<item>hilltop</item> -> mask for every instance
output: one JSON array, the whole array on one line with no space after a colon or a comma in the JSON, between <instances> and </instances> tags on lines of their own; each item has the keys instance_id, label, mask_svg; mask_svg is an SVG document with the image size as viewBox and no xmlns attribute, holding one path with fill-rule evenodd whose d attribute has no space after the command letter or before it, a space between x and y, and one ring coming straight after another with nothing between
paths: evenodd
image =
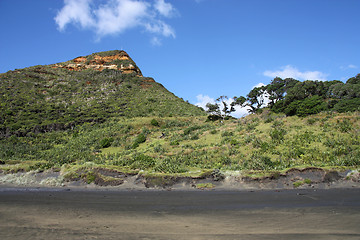
<instances>
[{"instance_id":1,"label":"hilltop","mask_svg":"<svg viewBox=\"0 0 360 240\"><path fill-rule=\"evenodd\" d=\"M92 69L96 70L101 71L108 69L117 70L124 74L134 74L137 76L142 77L141 71L130 57L125 51L121 50L116 50L112 51L102 52L92 54L87 56L81 56L69 61L57 64L50 66L53 68L62 68L75 71L81 71L87 69Z\"/></svg>"},{"instance_id":2,"label":"hilltop","mask_svg":"<svg viewBox=\"0 0 360 240\"><path fill-rule=\"evenodd\" d=\"M25 136L30 133L46 132L56 130L64 130L86 122L103 122L112 117L125 117L156 116L160 117L173 116L196 116L205 115L203 110L180 99L150 77L144 77L139 68L126 52L117 50L97 53L86 56L77 57L70 61L47 65L35 66L8 72L0 75L0 138L7 137L12 135Z\"/></svg>"}]
</instances>

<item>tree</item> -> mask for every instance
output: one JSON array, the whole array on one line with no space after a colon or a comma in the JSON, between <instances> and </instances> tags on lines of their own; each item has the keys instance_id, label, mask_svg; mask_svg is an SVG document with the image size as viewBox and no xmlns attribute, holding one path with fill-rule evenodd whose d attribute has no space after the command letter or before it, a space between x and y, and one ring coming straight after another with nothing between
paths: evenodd
<instances>
[{"instance_id":1,"label":"tree","mask_svg":"<svg viewBox=\"0 0 360 240\"><path fill-rule=\"evenodd\" d=\"M244 107L246 100L246 98L242 96L238 97L234 96L234 99L233 97L234 101L230 104L233 106L240 105L238 106Z\"/></svg>"},{"instance_id":2,"label":"tree","mask_svg":"<svg viewBox=\"0 0 360 240\"><path fill-rule=\"evenodd\" d=\"M223 119L223 120L233 112L235 111L235 109L233 105L231 103L230 106L227 102L228 98L227 96L220 96L216 101L221 103L222 105L221 110L222 114L221 115Z\"/></svg>"},{"instance_id":3,"label":"tree","mask_svg":"<svg viewBox=\"0 0 360 240\"><path fill-rule=\"evenodd\" d=\"M212 115L220 116L221 115L220 108L218 104L219 103L207 103L206 105L207 111L205 111Z\"/></svg>"},{"instance_id":4,"label":"tree","mask_svg":"<svg viewBox=\"0 0 360 240\"><path fill-rule=\"evenodd\" d=\"M346 83L347 84L360 84L360 73L356 75L356 77L349 78Z\"/></svg>"},{"instance_id":5,"label":"tree","mask_svg":"<svg viewBox=\"0 0 360 240\"><path fill-rule=\"evenodd\" d=\"M261 107L264 103L266 92L267 94L266 87L267 86L262 86L260 87L256 87L251 90L247 96L247 100L248 102L247 106L248 106L252 109L249 109L249 112L252 113L256 113Z\"/></svg>"},{"instance_id":6,"label":"tree","mask_svg":"<svg viewBox=\"0 0 360 240\"><path fill-rule=\"evenodd\" d=\"M272 80L272 82L266 87L268 94L269 92L270 105L273 106L277 101L282 100L283 96L284 96L285 90L284 88L285 84L284 80L278 77L277 77Z\"/></svg>"},{"instance_id":7,"label":"tree","mask_svg":"<svg viewBox=\"0 0 360 240\"><path fill-rule=\"evenodd\" d=\"M288 90L294 86L299 81L294 79L290 78L283 79L279 77L275 77L270 84L266 86L266 90L269 95L270 104L269 102L270 107L271 107L277 102L283 100Z\"/></svg>"},{"instance_id":8,"label":"tree","mask_svg":"<svg viewBox=\"0 0 360 240\"><path fill-rule=\"evenodd\" d=\"M226 117L230 116L231 113L235 111L235 107L234 109L235 103L233 102L232 101L229 105L228 100L229 100L227 96L219 96L221 97L217 98L215 103L207 103L206 106L208 110L206 111L212 115L218 116L224 120L225 120Z\"/></svg>"}]
</instances>

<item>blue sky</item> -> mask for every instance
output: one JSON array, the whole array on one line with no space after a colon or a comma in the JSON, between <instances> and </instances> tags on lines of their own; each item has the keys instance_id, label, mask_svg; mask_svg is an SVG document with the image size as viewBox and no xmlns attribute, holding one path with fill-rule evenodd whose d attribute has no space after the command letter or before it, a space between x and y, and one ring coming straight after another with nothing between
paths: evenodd
<instances>
[{"instance_id":1,"label":"blue sky","mask_svg":"<svg viewBox=\"0 0 360 240\"><path fill-rule=\"evenodd\" d=\"M360 72L360 13L360 0L167 0L32 0L0 0L0 18L1 26L0 49L0 72L37 65L57 63L95 52L119 49L126 50L140 68L145 76L152 77L178 96L195 104L208 101L221 95L236 96L245 95L255 86L261 83L268 84L275 76L295 78L299 80L345 80Z\"/></svg>"}]
</instances>

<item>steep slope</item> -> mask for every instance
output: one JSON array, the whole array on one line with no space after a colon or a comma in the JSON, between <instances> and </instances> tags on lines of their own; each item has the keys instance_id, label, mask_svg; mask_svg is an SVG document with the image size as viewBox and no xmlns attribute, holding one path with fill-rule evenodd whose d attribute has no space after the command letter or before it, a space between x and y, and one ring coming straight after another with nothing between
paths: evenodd
<instances>
[{"instance_id":1,"label":"steep slope","mask_svg":"<svg viewBox=\"0 0 360 240\"><path fill-rule=\"evenodd\" d=\"M169 116L190 116L205 115L201 109L184 101L177 97L151 78L142 76L141 71L125 51L114 51L102 52L82 57L78 57L70 61L56 64L41 66L35 66L8 72L0 75L0 138L12 135L23 136L31 132L43 132L66 129L85 122L104 122L108 117Z\"/></svg>"}]
</instances>

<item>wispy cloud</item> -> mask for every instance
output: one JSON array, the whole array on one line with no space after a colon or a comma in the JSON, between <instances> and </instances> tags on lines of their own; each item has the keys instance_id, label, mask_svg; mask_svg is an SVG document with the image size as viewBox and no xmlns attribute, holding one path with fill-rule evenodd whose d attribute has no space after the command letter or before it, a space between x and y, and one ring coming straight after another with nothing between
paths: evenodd
<instances>
[{"instance_id":1,"label":"wispy cloud","mask_svg":"<svg viewBox=\"0 0 360 240\"><path fill-rule=\"evenodd\" d=\"M155 4L154 5L155 9L162 15L166 17L172 17L178 14L176 9L169 3L167 3L163 0L156 0Z\"/></svg>"},{"instance_id":2,"label":"wispy cloud","mask_svg":"<svg viewBox=\"0 0 360 240\"><path fill-rule=\"evenodd\" d=\"M73 24L81 29L89 29L95 32L97 39L99 40L105 36L124 33L127 30L139 27L156 36L155 46L159 41L160 43L159 37L169 37L176 38L175 30L162 19L175 16L177 11L170 3L165 2L165 0L156 0L152 2L148 2L137 0L110 0L101 5L99 2L91 0L64 0L64 7L59 11L54 19L60 31L64 31L67 25ZM151 41L154 43L153 37Z\"/></svg>"},{"instance_id":3,"label":"wispy cloud","mask_svg":"<svg viewBox=\"0 0 360 240\"><path fill-rule=\"evenodd\" d=\"M353 69L357 69L358 67L356 65L350 64L346 66L340 66L341 71L342 70Z\"/></svg>"},{"instance_id":4,"label":"wispy cloud","mask_svg":"<svg viewBox=\"0 0 360 240\"><path fill-rule=\"evenodd\" d=\"M349 67L348 68L354 69L358 68L358 67L352 64L351 64L347 66Z\"/></svg>"},{"instance_id":5,"label":"wispy cloud","mask_svg":"<svg viewBox=\"0 0 360 240\"><path fill-rule=\"evenodd\" d=\"M273 78L277 77L284 78L293 78L299 80L315 80L326 81L327 74L323 73L319 71L306 71L302 72L300 71L296 68L290 65L286 65L288 66L281 67L280 70L274 71L269 70L264 72L263 75L269 77Z\"/></svg>"},{"instance_id":6,"label":"wispy cloud","mask_svg":"<svg viewBox=\"0 0 360 240\"><path fill-rule=\"evenodd\" d=\"M162 44L161 40L157 37L156 36L151 39L151 44L155 46L161 46Z\"/></svg>"}]
</instances>

